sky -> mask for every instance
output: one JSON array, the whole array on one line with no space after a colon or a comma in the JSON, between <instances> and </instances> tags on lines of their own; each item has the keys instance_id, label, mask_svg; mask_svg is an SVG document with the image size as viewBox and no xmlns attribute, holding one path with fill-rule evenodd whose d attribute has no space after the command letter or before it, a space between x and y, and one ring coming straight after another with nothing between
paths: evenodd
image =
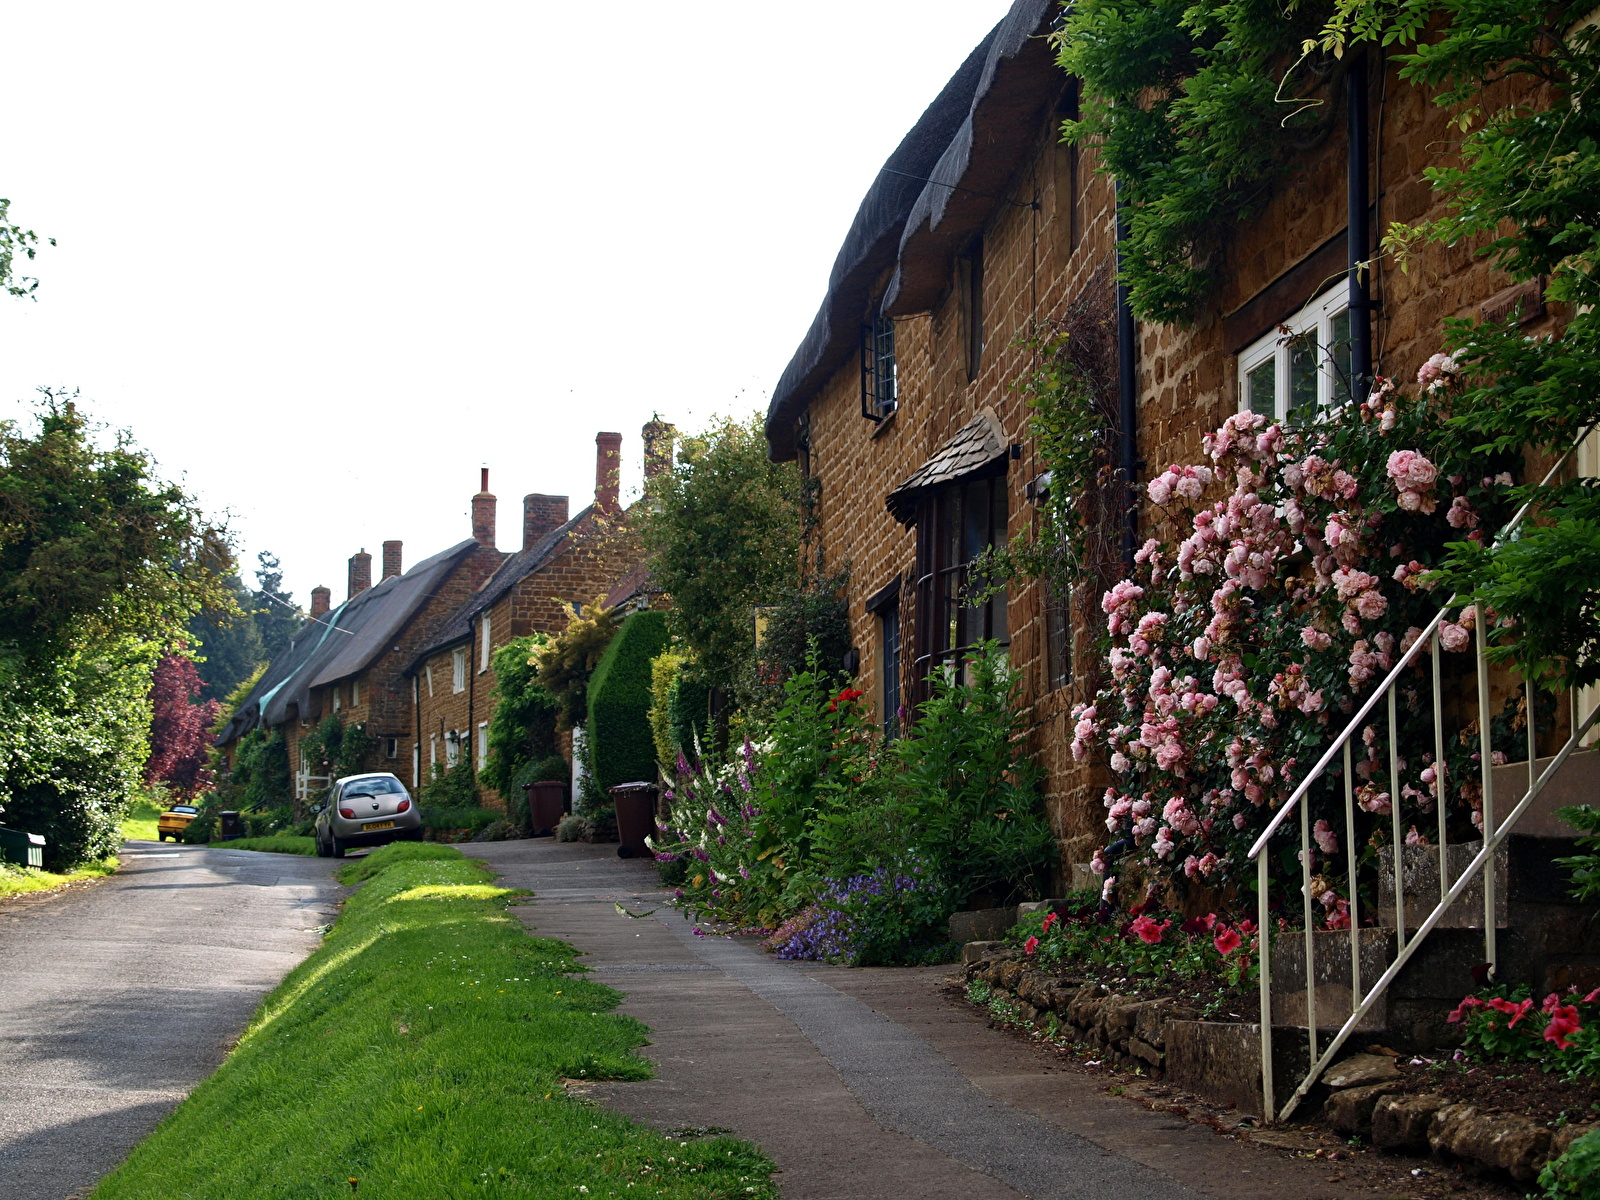
<instances>
[{"instance_id":1,"label":"sky","mask_svg":"<svg viewBox=\"0 0 1600 1200\"><path fill-rule=\"evenodd\" d=\"M484 465L499 501L499 545L516 549L524 493L569 494L574 513L593 495L595 432L622 432L625 492L638 489L641 427L654 413L686 430L761 408L817 310L837 248L876 170L967 54L1009 7L1009 0L813 0L801 6L694 0L672 6L468 2L428 5L325 0L267 5L61 3L10 8L7 65L0 75L0 190L17 222L55 240L28 268L40 281L36 301L0 299L0 416L29 420L39 385L79 389L84 408L107 427L127 429L212 515L226 519L248 571L262 549L282 558L286 585L303 605L317 583L344 599L347 557L401 538L408 566L470 535L467 511Z\"/></svg>"}]
</instances>

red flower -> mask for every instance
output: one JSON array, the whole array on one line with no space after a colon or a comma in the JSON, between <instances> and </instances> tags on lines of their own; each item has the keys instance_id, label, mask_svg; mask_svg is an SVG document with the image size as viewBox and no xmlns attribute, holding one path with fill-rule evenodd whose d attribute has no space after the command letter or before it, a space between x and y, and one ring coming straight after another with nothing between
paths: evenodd
<instances>
[{"instance_id":1,"label":"red flower","mask_svg":"<svg viewBox=\"0 0 1600 1200\"><path fill-rule=\"evenodd\" d=\"M1046 915L1042 923L1041 932L1046 932L1058 921L1058 914L1053 911Z\"/></svg>"},{"instance_id":2,"label":"red flower","mask_svg":"<svg viewBox=\"0 0 1600 1200\"><path fill-rule=\"evenodd\" d=\"M1473 996L1465 996L1456 1009L1451 1012L1447 1018L1447 1023L1455 1024L1462 1022L1471 1011L1485 1006L1484 1002Z\"/></svg>"},{"instance_id":3,"label":"red flower","mask_svg":"<svg viewBox=\"0 0 1600 1200\"><path fill-rule=\"evenodd\" d=\"M1600 998L1600 988L1597 988L1582 998L1582 1003L1593 1003L1598 998Z\"/></svg>"},{"instance_id":4,"label":"red flower","mask_svg":"<svg viewBox=\"0 0 1600 1200\"><path fill-rule=\"evenodd\" d=\"M1031 956L1037 952L1039 941L1036 936L1030 936L1025 942L1023 948L1026 955Z\"/></svg>"},{"instance_id":5,"label":"red flower","mask_svg":"<svg viewBox=\"0 0 1600 1200\"><path fill-rule=\"evenodd\" d=\"M1185 921L1180 928L1183 933L1196 934L1213 931L1217 927L1218 919L1214 913L1209 913L1204 916L1191 918Z\"/></svg>"},{"instance_id":6,"label":"red flower","mask_svg":"<svg viewBox=\"0 0 1600 1200\"><path fill-rule=\"evenodd\" d=\"M1138 936L1140 940L1148 944L1156 944L1162 942L1164 932L1171 924L1171 920L1159 922L1154 921L1147 916L1141 915L1129 924L1129 930Z\"/></svg>"},{"instance_id":7,"label":"red flower","mask_svg":"<svg viewBox=\"0 0 1600 1200\"><path fill-rule=\"evenodd\" d=\"M1510 1017L1507 1027L1512 1028L1534 1008L1532 999L1517 1003L1501 998L1492 998L1487 1002L1488 1006ZM1548 1004L1545 1011L1550 1011Z\"/></svg>"},{"instance_id":8,"label":"red flower","mask_svg":"<svg viewBox=\"0 0 1600 1200\"><path fill-rule=\"evenodd\" d=\"M1545 1040L1552 1042L1559 1050L1567 1050L1570 1045L1568 1037L1580 1031L1581 1027L1578 1013L1575 1005L1558 1006L1551 1014L1552 1018L1544 1034Z\"/></svg>"},{"instance_id":9,"label":"red flower","mask_svg":"<svg viewBox=\"0 0 1600 1200\"><path fill-rule=\"evenodd\" d=\"M1243 939L1237 930L1224 926L1216 934L1214 938L1214 946L1219 955L1228 956L1242 944Z\"/></svg>"}]
</instances>

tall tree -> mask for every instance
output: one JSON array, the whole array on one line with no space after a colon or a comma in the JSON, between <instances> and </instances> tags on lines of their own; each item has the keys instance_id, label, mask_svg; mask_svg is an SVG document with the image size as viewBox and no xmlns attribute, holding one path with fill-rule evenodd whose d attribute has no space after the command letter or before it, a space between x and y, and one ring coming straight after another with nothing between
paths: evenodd
<instances>
[{"instance_id":1,"label":"tall tree","mask_svg":"<svg viewBox=\"0 0 1600 1200\"><path fill-rule=\"evenodd\" d=\"M254 594L242 584L237 575L229 575L225 583L234 598L238 611L232 614L208 608L189 620L188 631L198 656L198 674L203 686L202 698L221 701L244 679L250 677L266 658L260 629L261 613L257 610Z\"/></svg>"},{"instance_id":2,"label":"tall tree","mask_svg":"<svg viewBox=\"0 0 1600 1200\"><path fill-rule=\"evenodd\" d=\"M257 554L258 565L255 573L258 586L253 596L256 625L265 658L268 662L287 646L289 640L305 622L305 616L288 592L283 589L283 574L279 559L270 552L262 551Z\"/></svg>"},{"instance_id":3,"label":"tall tree","mask_svg":"<svg viewBox=\"0 0 1600 1200\"><path fill-rule=\"evenodd\" d=\"M174 655L164 655L152 676L150 696L152 718L149 755L144 768L145 783L164 782L187 798L209 782L210 774L207 769L209 732L220 708L218 699L200 699L204 687L200 673L190 659Z\"/></svg>"}]
</instances>

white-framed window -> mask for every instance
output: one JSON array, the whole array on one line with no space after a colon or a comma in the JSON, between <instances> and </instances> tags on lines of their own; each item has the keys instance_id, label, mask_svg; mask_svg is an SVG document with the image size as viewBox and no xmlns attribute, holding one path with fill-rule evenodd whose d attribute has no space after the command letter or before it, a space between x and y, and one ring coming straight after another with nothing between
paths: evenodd
<instances>
[{"instance_id":1,"label":"white-framed window","mask_svg":"<svg viewBox=\"0 0 1600 1200\"><path fill-rule=\"evenodd\" d=\"M425 676L429 698L434 697L434 688L431 661L425 664Z\"/></svg>"},{"instance_id":2,"label":"white-framed window","mask_svg":"<svg viewBox=\"0 0 1600 1200\"><path fill-rule=\"evenodd\" d=\"M467 682L467 648L458 648L453 652L452 675L452 689L455 694L466 690Z\"/></svg>"},{"instance_id":3,"label":"white-framed window","mask_svg":"<svg viewBox=\"0 0 1600 1200\"><path fill-rule=\"evenodd\" d=\"M1323 408L1349 398L1351 382L1351 333L1347 283L1341 281L1238 355L1241 411L1258 413L1272 420L1302 422L1314 419Z\"/></svg>"},{"instance_id":4,"label":"white-framed window","mask_svg":"<svg viewBox=\"0 0 1600 1200\"><path fill-rule=\"evenodd\" d=\"M429 739L429 761L430 771L437 765L438 759L438 734L430 734Z\"/></svg>"},{"instance_id":5,"label":"white-framed window","mask_svg":"<svg viewBox=\"0 0 1600 1200\"><path fill-rule=\"evenodd\" d=\"M385 738L385 758L393 760L399 758L399 738Z\"/></svg>"},{"instance_id":6,"label":"white-framed window","mask_svg":"<svg viewBox=\"0 0 1600 1200\"><path fill-rule=\"evenodd\" d=\"M446 733L445 738L445 761L447 767L453 768L457 765L460 755L460 734L453 730Z\"/></svg>"},{"instance_id":7,"label":"white-framed window","mask_svg":"<svg viewBox=\"0 0 1600 1200\"><path fill-rule=\"evenodd\" d=\"M331 689L331 697L332 711L337 712L341 710L342 703L342 690L338 685L334 685Z\"/></svg>"},{"instance_id":8,"label":"white-framed window","mask_svg":"<svg viewBox=\"0 0 1600 1200\"><path fill-rule=\"evenodd\" d=\"M359 680L352 680L350 687L350 704L352 708L358 707L361 703L360 696L360 685Z\"/></svg>"},{"instance_id":9,"label":"white-framed window","mask_svg":"<svg viewBox=\"0 0 1600 1200\"><path fill-rule=\"evenodd\" d=\"M492 648L491 629L491 614L486 612L481 616L480 627L480 654L479 673L484 673L490 668Z\"/></svg>"},{"instance_id":10,"label":"white-framed window","mask_svg":"<svg viewBox=\"0 0 1600 1200\"><path fill-rule=\"evenodd\" d=\"M488 753L488 721L478 722L477 731L477 767L480 771L486 766Z\"/></svg>"}]
</instances>

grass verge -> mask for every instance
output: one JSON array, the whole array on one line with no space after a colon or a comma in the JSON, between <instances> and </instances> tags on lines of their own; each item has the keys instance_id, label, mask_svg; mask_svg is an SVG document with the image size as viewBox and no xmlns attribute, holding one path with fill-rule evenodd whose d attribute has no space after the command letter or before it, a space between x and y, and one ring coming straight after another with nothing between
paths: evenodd
<instances>
[{"instance_id":1,"label":"grass verge","mask_svg":"<svg viewBox=\"0 0 1600 1200\"><path fill-rule=\"evenodd\" d=\"M53 890L77 882L111 875L115 873L119 865L116 857L109 858L66 873L57 873L0 863L0 898L29 893Z\"/></svg>"},{"instance_id":2,"label":"grass verge","mask_svg":"<svg viewBox=\"0 0 1600 1200\"><path fill-rule=\"evenodd\" d=\"M162 808L146 796L141 796L136 799L123 820L121 830L124 840L139 840L158 841L158 818Z\"/></svg>"},{"instance_id":3,"label":"grass verge","mask_svg":"<svg viewBox=\"0 0 1600 1200\"><path fill-rule=\"evenodd\" d=\"M229 1059L94 1191L95 1200L300 1200L366 1194L389 1200L639 1196L776 1200L771 1163L749 1144L722 1137L675 1141L565 1093L563 1079L645 1079L651 1065L633 1052L646 1041L644 1025L611 1012L621 995L582 978L570 945L529 935L506 907L515 892L492 885L490 872L446 846L396 842L345 868L344 877L368 881L349 901L326 941L267 998Z\"/></svg>"},{"instance_id":4,"label":"grass verge","mask_svg":"<svg viewBox=\"0 0 1600 1200\"><path fill-rule=\"evenodd\" d=\"M290 835L273 835L213 842L209 846L216 848L314 856L316 851L315 838Z\"/></svg>"}]
</instances>

